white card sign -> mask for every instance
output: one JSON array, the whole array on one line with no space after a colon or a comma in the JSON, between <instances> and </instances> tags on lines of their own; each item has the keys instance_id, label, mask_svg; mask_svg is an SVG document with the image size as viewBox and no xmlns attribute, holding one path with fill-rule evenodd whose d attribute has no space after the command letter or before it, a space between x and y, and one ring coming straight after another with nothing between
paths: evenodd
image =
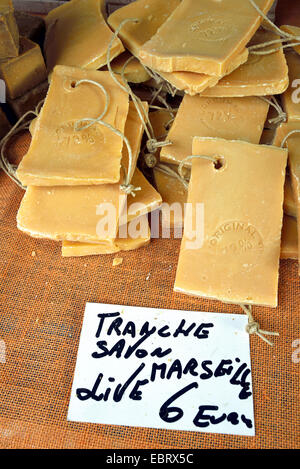
<instances>
[{"instance_id":1,"label":"white card sign","mask_svg":"<svg viewBox=\"0 0 300 469\"><path fill-rule=\"evenodd\" d=\"M230 434L255 436L249 339L246 331L247 317L243 315L181 311L87 303L85 311L67 420L83 422Z\"/></svg>"}]
</instances>

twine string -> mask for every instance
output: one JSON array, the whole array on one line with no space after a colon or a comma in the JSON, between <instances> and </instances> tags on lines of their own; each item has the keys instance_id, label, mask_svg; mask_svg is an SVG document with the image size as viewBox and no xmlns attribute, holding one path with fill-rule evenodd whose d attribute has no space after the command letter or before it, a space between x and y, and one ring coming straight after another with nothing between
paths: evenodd
<instances>
[{"instance_id":1,"label":"twine string","mask_svg":"<svg viewBox=\"0 0 300 469\"><path fill-rule=\"evenodd\" d=\"M252 305L241 304L239 305L248 317L248 323L246 327L246 330L249 335L255 334L268 344L268 345L273 346L274 344L264 336L270 336L279 336L279 332L272 332L260 329L260 324L256 321L255 321L253 316L252 313Z\"/></svg>"},{"instance_id":2,"label":"twine string","mask_svg":"<svg viewBox=\"0 0 300 469\"><path fill-rule=\"evenodd\" d=\"M270 122L268 123L278 124L284 122L286 122L287 118L287 115L283 110L276 99L272 95L271 99L261 96L260 99L267 103L271 106L277 111L278 115L277 117L272 118L268 120Z\"/></svg>"}]
</instances>

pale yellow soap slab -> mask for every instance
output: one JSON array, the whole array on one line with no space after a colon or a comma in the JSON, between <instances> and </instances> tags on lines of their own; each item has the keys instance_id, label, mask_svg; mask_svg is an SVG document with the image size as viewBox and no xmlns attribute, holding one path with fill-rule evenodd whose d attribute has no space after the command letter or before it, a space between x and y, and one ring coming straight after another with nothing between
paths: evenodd
<instances>
[{"instance_id":1,"label":"pale yellow soap slab","mask_svg":"<svg viewBox=\"0 0 300 469\"><path fill-rule=\"evenodd\" d=\"M296 26L288 25L282 25L281 28L284 31L297 37L293 42L299 42L300 34L300 27ZM297 45L293 47L297 53L300 54L300 45Z\"/></svg>"},{"instance_id":2,"label":"pale yellow soap slab","mask_svg":"<svg viewBox=\"0 0 300 469\"><path fill-rule=\"evenodd\" d=\"M148 226L146 236L138 236L137 238L133 238L129 236L127 238L123 238L117 237L112 245L107 245L104 243L95 244L66 241L62 241L62 257L78 257L96 255L111 254L116 253L122 251L132 251L145 246L149 244L151 235L147 217L145 214L141 219L141 223L142 223Z\"/></svg>"},{"instance_id":3,"label":"pale yellow soap slab","mask_svg":"<svg viewBox=\"0 0 300 469\"><path fill-rule=\"evenodd\" d=\"M267 55L249 55L247 62L243 64L231 73L223 78L213 87L205 90L202 94L203 96L222 97L262 96L280 94L284 92L287 88L289 83L288 70L283 50L281 48L278 52ZM278 39L277 35L271 32L260 29L255 35L250 45L262 43Z\"/></svg>"},{"instance_id":4,"label":"pale yellow soap slab","mask_svg":"<svg viewBox=\"0 0 300 469\"><path fill-rule=\"evenodd\" d=\"M281 259L298 259L298 236L297 223L297 219L290 216L285 215L283 221L283 225L281 243L281 256L280 254Z\"/></svg>"},{"instance_id":5,"label":"pale yellow soap slab","mask_svg":"<svg viewBox=\"0 0 300 469\"><path fill-rule=\"evenodd\" d=\"M248 1L232 0L183 0L156 33L140 50L139 57L150 68L166 72L183 71L202 73L222 77L237 68L242 62L236 60L238 55L245 49L246 45L261 24L262 18ZM265 14L273 4L273 0L256 0L257 4Z\"/></svg>"},{"instance_id":6,"label":"pale yellow soap slab","mask_svg":"<svg viewBox=\"0 0 300 469\"><path fill-rule=\"evenodd\" d=\"M132 56L129 52L126 51L114 59L111 63L112 70L117 74L121 75L124 70L124 76L127 81L131 83L135 83L137 84L142 83L147 81L151 78L145 67L143 66L137 58ZM131 59L127 66L126 64L129 59Z\"/></svg>"},{"instance_id":7,"label":"pale yellow soap slab","mask_svg":"<svg viewBox=\"0 0 300 469\"><path fill-rule=\"evenodd\" d=\"M107 50L113 34L107 25L103 13L105 6L104 0L72 0L49 12L45 20L47 29L45 43L44 47L48 72L51 72L55 65L64 65L75 66L95 70L100 68L106 64L107 60ZM115 37L111 50L111 60L124 51L124 47L119 39Z\"/></svg>"},{"instance_id":8,"label":"pale yellow soap slab","mask_svg":"<svg viewBox=\"0 0 300 469\"><path fill-rule=\"evenodd\" d=\"M223 165L218 170L212 161L194 158L188 196L188 202L192 204L192 227L196 228L195 216L198 203L204 203L204 220L202 220L204 233L202 246L192 244L196 236L188 236L186 225L180 253L175 285L175 291L195 296L210 298L232 303L277 306L278 273L283 212L283 190L287 155L287 151L275 147L251 144L239 141L227 141L220 139L195 137L193 145L193 154L218 157ZM268 176L266 185L266 173Z\"/></svg>"},{"instance_id":9,"label":"pale yellow soap slab","mask_svg":"<svg viewBox=\"0 0 300 469\"><path fill-rule=\"evenodd\" d=\"M109 72L89 71L73 67L57 66L54 70L46 101L40 113L29 150L20 164L16 175L24 185L40 185L44 186L63 185L83 185L111 183L117 183L120 179L120 166L123 141L121 137L99 123L95 123L87 129L75 131L75 125L78 120L88 118L96 119L103 112L105 104L105 97L103 91L93 83L85 83L75 86L79 80L92 80L104 86L109 96L109 105L103 121L111 125L124 134L129 104L128 94L121 89L110 76Z\"/></svg>"},{"instance_id":10,"label":"pale yellow soap slab","mask_svg":"<svg viewBox=\"0 0 300 469\"><path fill-rule=\"evenodd\" d=\"M259 143L263 130L269 107L267 103L256 97L232 98L210 98L199 96L192 96L185 95L179 109L174 122L167 137L173 144L162 148L160 155L161 161L178 164L188 156L191 155L193 137L197 136L206 137L215 137L224 138L230 140L243 140L252 143ZM190 166L190 162L186 162L186 166Z\"/></svg>"},{"instance_id":11,"label":"pale yellow soap slab","mask_svg":"<svg viewBox=\"0 0 300 469\"><path fill-rule=\"evenodd\" d=\"M293 51L288 51L290 52L286 52L286 58L288 66L289 74L289 86L281 98L284 110L286 112L287 116L289 122L300 121L300 55Z\"/></svg>"}]
</instances>

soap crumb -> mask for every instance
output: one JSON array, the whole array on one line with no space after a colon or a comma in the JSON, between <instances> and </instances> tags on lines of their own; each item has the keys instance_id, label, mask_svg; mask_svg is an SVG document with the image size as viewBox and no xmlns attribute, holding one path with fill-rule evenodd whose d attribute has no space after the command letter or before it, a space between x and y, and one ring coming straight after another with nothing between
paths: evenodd
<instances>
[{"instance_id":1,"label":"soap crumb","mask_svg":"<svg viewBox=\"0 0 300 469\"><path fill-rule=\"evenodd\" d=\"M117 266L123 263L123 258L119 257L117 257L113 259L113 266Z\"/></svg>"},{"instance_id":2,"label":"soap crumb","mask_svg":"<svg viewBox=\"0 0 300 469\"><path fill-rule=\"evenodd\" d=\"M34 251L33 250L31 254L33 258L34 257L36 256L36 252Z\"/></svg>"}]
</instances>

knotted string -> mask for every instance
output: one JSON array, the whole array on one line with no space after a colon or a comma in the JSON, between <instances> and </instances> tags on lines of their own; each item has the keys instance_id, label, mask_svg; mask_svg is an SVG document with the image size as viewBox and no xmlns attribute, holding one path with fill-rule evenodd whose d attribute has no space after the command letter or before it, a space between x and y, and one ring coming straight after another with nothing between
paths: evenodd
<instances>
[{"instance_id":1,"label":"knotted string","mask_svg":"<svg viewBox=\"0 0 300 469\"><path fill-rule=\"evenodd\" d=\"M287 115L283 110L276 99L272 95L271 99L261 96L260 99L264 101L274 108L277 111L278 115L279 116L270 119L267 121L271 124L279 124L283 122L286 122L287 118Z\"/></svg>"},{"instance_id":2,"label":"knotted string","mask_svg":"<svg viewBox=\"0 0 300 469\"><path fill-rule=\"evenodd\" d=\"M12 180L21 188L25 190L26 188L19 180L16 175L17 166L10 163L5 153L6 148L9 141L14 135L16 135L22 131L30 129L28 128L32 120L38 116L41 108L45 100L44 99L39 102L34 110L27 111L16 123L5 136L1 139L0 144L0 165L3 170L7 175ZM31 115L35 117L29 120L24 120Z\"/></svg>"},{"instance_id":3,"label":"knotted string","mask_svg":"<svg viewBox=\"0 0 300 469\"><path fill-rule=\"evenodd\" d=\"M284 138L281 144L281 148L284 148L285 145L290 136L295 134L300 133L300 129L296 129L291 131L284 137Z\"/></svg>"},{"instance_id":4,"label":"knotted string","mask_svg":"<svg viewBox=\"0 0 300 469\"><path fill-rule=\"evenodd\" d=\"M84 83L88 83L97 86L104 94L105 98L105 102L104 109L100 116L96 118L83 118L75 122L74 127L75 131L81 131L90 127L95 124L99 124L107 128L120 137L126 145L128 153L128 161L129 159L127 175L126 174L124 183L120 187L123 192L128 195L130 194L135 198L135 192L142 189L139 187L134 187L130 182L130 176L133 162L133 158L131 146L128 139L124 134L107 122L103 121L103 119L107 112L109 105L109 96L104 86L99 83L92 80L87 79L83 79L75 82L74 88L75 88ZM89 122L85 125L80 125L84 122Z\"/></svg>"},{"instance_id":5,"label":"knotted string","mask_svg":"<svg viewBox=\"0 0 300 469\"><path fill-rule=\"evenodd\" d=\"M250 305L240 304L239 306L241 307L248 317L248 325L246 326L246 330L249 335L255 334L258 336L269 345L271 346L275 345L265 337L264 338L265 335L274 336L279 336L279 332L272 332L263 330L260 328L260 324L254 320L252 313L252 306Z\"/></svg>"},{"instance_id":6,"label":"knotted string","mask_svg":"<svg viewBox=\"0 0 300 469\"><path fill-rule=\"evenodd\" d=\"M281 39L277 39L248 47L249 52L254 55L268 55L276 52L282 49L289 47L294 47L300 44L300 36L296 36L289 33L283 31L273 23L261 9L257 5L253 0L248 0L251 4L260 15L272 28L272 30L277 32ZM264 48L270 45L279 44L277 43L281 43L280 47L267 50L263 51L259 51L258 49ZM288 44L282 44L283 42Z\"/></svg>"}]
</instances>

